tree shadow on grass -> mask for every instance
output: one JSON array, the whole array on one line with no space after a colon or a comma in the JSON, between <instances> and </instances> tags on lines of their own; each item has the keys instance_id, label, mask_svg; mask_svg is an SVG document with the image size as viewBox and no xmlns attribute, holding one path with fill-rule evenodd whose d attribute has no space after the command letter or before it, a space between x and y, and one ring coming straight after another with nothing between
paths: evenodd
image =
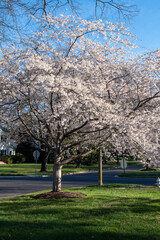
<instances>
[{"instance_id":1,"label":"tree shadow on grass","mask_svg":"<svg viewBox=\"0 0 160 240\"><path fill-rule=\"evenodd\" d=\"M47 223L42 221L37 223L30 223L26 221L0 221L0 225L4 228L1 232L0 239L3 240L33 240L62 240L92 240L90 239L103 240L107 239L110 240L126 240L130 239L137 240L160 240L160 235L147 232L147 234L144 232L126 232L116 229L116 225L114 228L113 226L107 229L103 229L100 227L94 225L90 225L83 223L78 222L76 223L57 223L57 221L51 221Z\"/></svg>"},{"instance_id":2,"label":"tree shadow on grass","mask_svg":"<svg viewBox=\"0 0 160 240\"><path fill-rule=\"evenodd\" d=\"M44 239L49 240L62 240L85 240L94 239L103 240L107 239L112 240L118 239L122 240L129 239L160 240L160 234L157 221L153 222L160 213L160 199L152 199L148 197L139 197L135 198L120 196L109 196L101 194L98 195L80 199L63 199L59 200L55 199L49 200L31 199L30 196L26 196L0 202L0 208L2 211L0 225L1 229L0 236L0 240L10 240L8 239L17 240L40 240Z\"/></svg>"},{"instance_id":3,"label":"tree shadow on grass","mask_svg":"<svg viewBox=\"0 0 160 240\"><path fill-rule=\"evenodd\" d=\"M125 197L119 197L105 196L104 196L84 198L65 199L55 199L47 200L35 199L37 200L31 199L29 195L28 197L24 196L3 201L0 201L0 209L4 211L17 211L20 213L25 213L29 212L29 214L33 215L38 211L39 214L49 214L51 207L55 207L59 209L63 208L71 208L71 211L74 211L73 207L77 206L76 210L82 211L84 210L87 216L87 211L92 210L92 206L94 206L94 212L97 208L97 214L106 212L106 213L113 213L119 211L123 211L127 209L131 212L138 213L160 212L160 199L153 199L142 197L133 198ZM33 205L34 210L31 209ZM85 205L86 207L88 209L85 209ZM47 209L48 206L48 211Z\"/></svg>"}]
</instances>

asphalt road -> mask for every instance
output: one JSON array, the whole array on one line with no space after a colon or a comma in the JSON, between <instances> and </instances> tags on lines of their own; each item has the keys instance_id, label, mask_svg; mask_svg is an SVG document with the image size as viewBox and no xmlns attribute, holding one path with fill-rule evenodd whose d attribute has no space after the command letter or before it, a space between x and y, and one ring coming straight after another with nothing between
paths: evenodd
<instances>
[{"instance_id":1,"label":"asphalt road","mask_svg":"<svg viewBox=\"0 0 160 240\"><path fill-rule=\"evenodd\" d=\"M9 177L5 176L5 177L1 176L0 179L0 199L13 197L22 195L35 192L46 190L48 190L52 188L52 177L47 177L35 176L31 177L25 176ZM150 178L128 178L118 177L118 174L122 172L122 169L113 169L111 170L103 170L103 183L106 184L118 183L129 184L140 184L144 185L153 186L155 185L156 179ZM97 184L98 180L98 173L96 172L91 172L87 173L70 175L66 175L62 177L62 187L70 187L68 188L88 186L90 185ZM132 171L142 167L140 166L134 166L128 168L127 171Z\"/></svg>"}]
</instances>

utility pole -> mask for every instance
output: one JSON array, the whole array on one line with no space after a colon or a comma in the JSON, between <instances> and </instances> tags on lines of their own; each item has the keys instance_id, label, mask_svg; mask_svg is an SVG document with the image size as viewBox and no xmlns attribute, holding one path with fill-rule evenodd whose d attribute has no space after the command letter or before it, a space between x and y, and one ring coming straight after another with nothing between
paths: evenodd
<instances>
[{"instance_id":1,"label":"utility pole","mask_svg":"<svg viewBox=\"0 0 160 240\"><path fill-rule=\"evenodd\" d=\"M98 164L98 185L101 186L102 186L103 182L102 181L102 147L99 147L99 151Z\"/></svg>"}]
</instances>

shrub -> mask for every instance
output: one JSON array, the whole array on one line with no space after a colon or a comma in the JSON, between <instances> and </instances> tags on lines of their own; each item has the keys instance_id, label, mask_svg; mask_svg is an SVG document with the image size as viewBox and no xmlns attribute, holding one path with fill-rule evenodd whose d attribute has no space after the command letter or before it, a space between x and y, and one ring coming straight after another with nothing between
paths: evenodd
<instances>
[{"instance_id":1,"label":"shrub","mask_svg":"<svg viewBox=\"0 0 160 240\"><path fill-rule=\"evenodd\" d=\"M19 153L16 153L16 155L13 155L11 156L13 163L24 163L26 160L23 154Z\"/></svg>"},{"instance_id":2,"label":"shrub","mask_svg":"<svg viewBox=\"0 0 160 240\"><path fill-rule=\"evenodd\" d=\"M12 164L13 160L12 161L12 156L4 155L2 157L1 155L1 160L6 163L8 164Z\"/></svg>"}]
</instances>

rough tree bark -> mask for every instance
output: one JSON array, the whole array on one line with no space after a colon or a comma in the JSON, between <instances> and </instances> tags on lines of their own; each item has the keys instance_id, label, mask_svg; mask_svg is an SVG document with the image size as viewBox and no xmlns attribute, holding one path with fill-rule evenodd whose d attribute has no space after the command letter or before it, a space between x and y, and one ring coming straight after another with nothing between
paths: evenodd
<instances>
[{"instance_id":1,"label":"rough tree bark","mask_svg":"<svg viewBox=\"0 0 160 240\"><path fill-rule=\"evenodd\" d=\"M62 170L62 165L59 163L54 163L53 172L53 186L52 191L55 192L60 192L61 190L61 186Z\"/></svg>"}]
</instances>

